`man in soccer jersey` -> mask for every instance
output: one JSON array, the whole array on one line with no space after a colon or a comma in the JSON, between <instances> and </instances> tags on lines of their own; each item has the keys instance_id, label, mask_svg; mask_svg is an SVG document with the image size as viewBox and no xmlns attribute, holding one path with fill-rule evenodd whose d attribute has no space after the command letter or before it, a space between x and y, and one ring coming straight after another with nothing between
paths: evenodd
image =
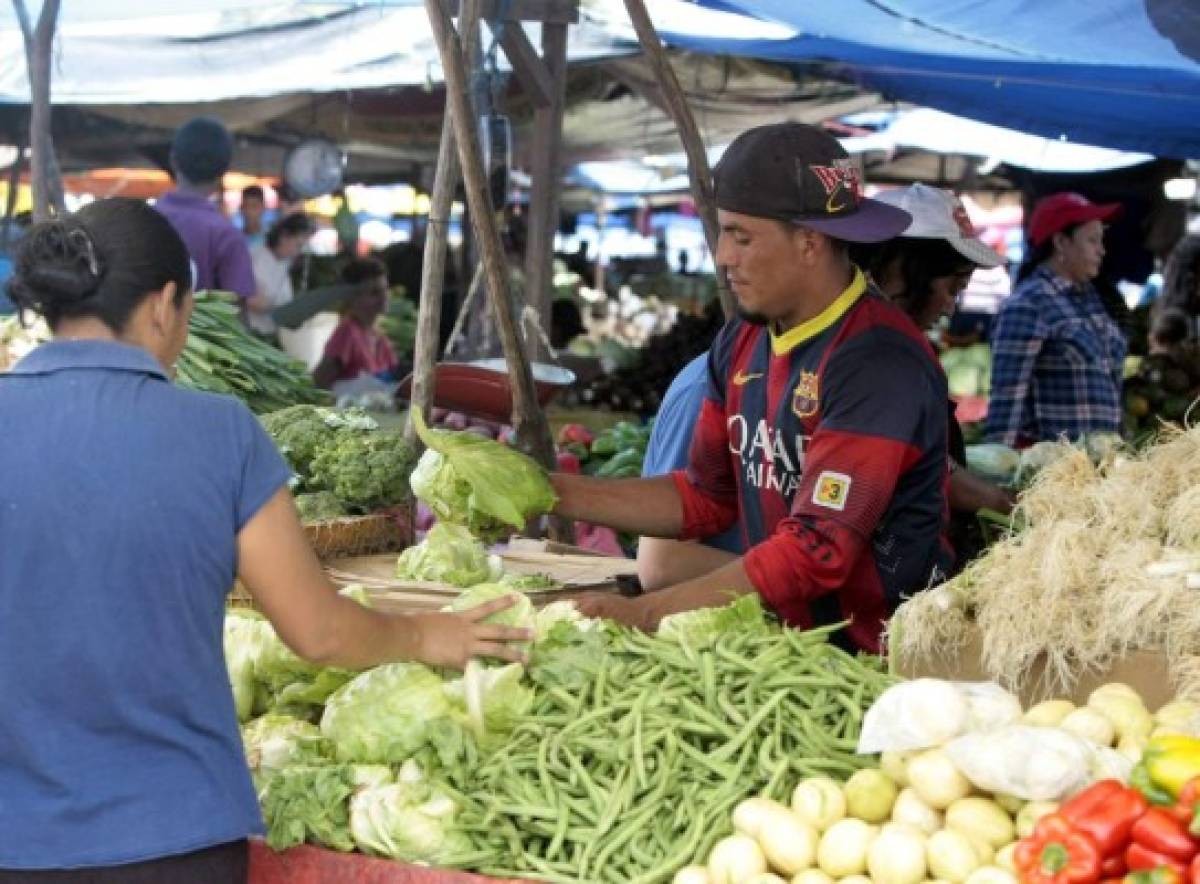
<instances>
[{"instance_id":1,"label":"man in soccer jersey","mask_svg":"<svg viewBox=\"0 0 1200 884\"><path fill-rule=\"evenodd\" d=\"M713 536L736 524L743 534L745 554L716 569L640 597L592 596L580 603L585 612L651 630L668 614L727 603L733 595L756 592L784 621L803 628L850 621L833 639L847 647L879 652L883 625L903 597L931 585L946 568L947 386L935 356L919 328L873 289L848 257L846 243L883 241L901 234L911 221L906 212L863 196L857 171L835 138L814 127L784 122L746 131L731 144L714 173L720 232L716 261L737 299L740 316L726 325L710 349L706 391L685 470L650 479L608 480L556 474L557 513L643 535L688 539Z\"/></svg>"}]
</instances>

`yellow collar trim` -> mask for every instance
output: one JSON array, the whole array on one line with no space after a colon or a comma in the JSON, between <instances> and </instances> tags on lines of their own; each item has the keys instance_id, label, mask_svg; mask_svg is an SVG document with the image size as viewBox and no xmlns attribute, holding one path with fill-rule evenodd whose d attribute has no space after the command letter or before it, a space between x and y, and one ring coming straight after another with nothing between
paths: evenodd
<instances>
[{"instance_id":1,"label":"yellow collar trim","mask_svg":"<svg viewBox=\"0 0 1200 884\"><path fill-rule=\"evenodd\" d=\"M779 336L771 329L770 334L773 353L778 356L784 355L801 343L812 338L826 330L843 316L865 292L867 287L865 276L859 267L855 267L853 278L845 290L824 310L816 316L792 328Z\"/></svg>"}]
</instances>

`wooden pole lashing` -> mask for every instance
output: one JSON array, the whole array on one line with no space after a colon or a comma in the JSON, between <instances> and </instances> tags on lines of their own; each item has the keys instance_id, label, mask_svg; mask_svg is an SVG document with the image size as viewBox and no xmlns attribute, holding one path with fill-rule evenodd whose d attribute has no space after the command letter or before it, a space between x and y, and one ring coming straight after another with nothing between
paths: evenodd
<instances>
[{"instance_id":1,"label":"wooden pole lashing","mask_svg":"<svg viewBox=\"0 0 1200 884\"><path fill-rule=\"evenodd\" d=\"M466 72L459 38L441 0L424 0L444 69L448 109L453 119L456 146L465 183L466 195L482 257L486 284L499 330L513 396L513 423L518 446L549 469L555 466L554 448L548 424L537 399L531 367L521 338L510 292L507 264L490 198L479 141L473 125Z\"/></svg>"},{"instance_id":2,"label":"wooden pole lashing","mask_svg":"<svg viewBox=\"0 0 1200 884\"><path fill-rule=\"evenodd\" d=\"M447 112L444 116L423 253L422 277L418 311L418 328L415 341L411 410L421 412L427 424L431 424L431 412L434 396L435 365L438 358L439 336L450 220L454 194L461 176L455 144L455 134L452 116ZM467 0L463 3L460 24L466 37L464 43L467 52L473 54L479 39L479 26L481 7L479 0ZM412 444L419 444L411 416L406 425L406 436Z\"/></svg>"}]
</instances>

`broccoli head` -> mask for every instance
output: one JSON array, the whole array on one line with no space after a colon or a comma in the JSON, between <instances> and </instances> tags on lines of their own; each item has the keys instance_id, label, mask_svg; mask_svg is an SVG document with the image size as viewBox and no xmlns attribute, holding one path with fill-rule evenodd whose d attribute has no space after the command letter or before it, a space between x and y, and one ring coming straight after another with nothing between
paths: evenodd
<instances>
[{"instance_id":1,"label":"broccoli head","mask_svg":"<svg viewBox=\"0 0 1200 884\"><path fill-rule=\"evenodd\" d=\"M348 512L341 502L333 493L326 491L301 494L295 498L295 503L302 522L320 522L347 516Z\"/></svg>"},{"instance_id":2,"label":"broccoli head","mask_svg":"<svg viewBox=\"0 0 1200 884\"><path fill-rule=\"evenodd\" d=\"M313 488L309 480L313 460L320 447L336 438L337 428L329 420L330 410L310 405L297 405L264 415L259 419L299 479L303 489Z\"/></svg>"},{"instance_id":3,"label":"broccoli head","mask_svg":"<svg viewBox=\"0 0 1200 884\"><path fill-rule=\"evenodd\" d=\"M333 493L350 511L367 513L402 503L408 496L408 478L415 461L415 452L400 432L376 431L353 432L344 430L320 447L312 461L311 484Z\"/></svg>"}]
</instances>

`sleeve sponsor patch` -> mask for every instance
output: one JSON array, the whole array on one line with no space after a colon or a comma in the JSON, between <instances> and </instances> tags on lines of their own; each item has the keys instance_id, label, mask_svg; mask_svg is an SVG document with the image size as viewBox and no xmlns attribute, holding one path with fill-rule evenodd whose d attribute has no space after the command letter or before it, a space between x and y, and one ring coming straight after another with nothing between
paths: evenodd
<instances>
[{"instance_id":1,"label":"sleeve sponsor patch","mask_svg":"<svg viewBox=\"0 0 1200 884\"><path fill-rule=\"evenodd\" d=\"M845 474L829 471L824 471L817 477L812 496L812 504L838 511L844 511L852 482L851 477Z\"/></svg>"}]
</instances>

